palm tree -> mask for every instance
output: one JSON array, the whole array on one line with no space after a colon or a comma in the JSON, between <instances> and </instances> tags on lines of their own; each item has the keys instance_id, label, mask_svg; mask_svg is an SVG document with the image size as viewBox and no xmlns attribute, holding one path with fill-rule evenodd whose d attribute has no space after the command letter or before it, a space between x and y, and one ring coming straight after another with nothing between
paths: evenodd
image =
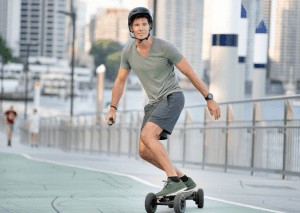
<instances>
[{"instance_id":1,"label":"palm tree","mask_svg":"<svg viewBox=\"0 0 300 213\"><path fill-rule=\"evenodd\" d=\"M0 55L2 59L1 77L1 101L0 110L2 113L2 108L3 92L3 72L4 66L8 61L12 60L12 52L10 48L6 45L6 41L0 36Z\"/></svg>"}]
</instances>

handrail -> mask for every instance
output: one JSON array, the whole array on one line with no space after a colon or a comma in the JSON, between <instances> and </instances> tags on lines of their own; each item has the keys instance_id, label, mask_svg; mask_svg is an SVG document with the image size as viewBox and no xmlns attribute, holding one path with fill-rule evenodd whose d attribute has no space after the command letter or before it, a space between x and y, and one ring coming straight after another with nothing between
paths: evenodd
<instances>
[{"instance_id":1,"label":"handrail","mask_svg":"<svg viewBox=\"0 0 300 213\"><path fill-rule=\"evenodd\" d=\"M291 95L289 96L276 96L264 98L254 99L249 99L233 101L219 102L218 101L218 105L236 104L243 103L259 102L276 100L295 99L299 98L300 100L300 95ZM136 110L138 109L132 109L130 110L118 110L119 113L139 112L143 112L143 110L142 109ZM192 108L201 107L205 107L207 106L206 102L205 104L201 104L189 106L183 107L186 108ZM74 117L85 116L89 116L96 115L96 113L84 113L86 114L74 115L72 116ZM101 114L106 114L106 112L102 112ZM70 117L68 116L63 116L66 117ZM54 118L53 116L52 118Z\"/></svg>"}]
</instances>

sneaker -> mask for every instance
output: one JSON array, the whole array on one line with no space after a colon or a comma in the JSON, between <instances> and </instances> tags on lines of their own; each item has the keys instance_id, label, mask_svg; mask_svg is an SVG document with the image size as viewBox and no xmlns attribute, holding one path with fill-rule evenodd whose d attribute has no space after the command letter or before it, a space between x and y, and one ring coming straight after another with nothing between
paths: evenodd
<instances>
[{"instance_id":1,"label":"sneaker","mask_svg":"<svg viewBox=\"0 0 300 213\"><path fill-rule=\"evenodd\" d=\"M159 192L156 195L157 198L161 198L165 196L174 196L181 192L183 192L186 188L186 187L182 180L178 181L180 182L175 182L168 178L167 181L163 181L166 182L164 188Z\"/></svg>"},{"instance_id":2,"label":"sneaker","mask_svg":"<svg viewBox=\"0 0 300 213\"><path fill-rule=\"evenodd\" d=\"M183 182L187 188L187 189L183 191L186 192L193 191L196 187L197 186L196 183L191 179L193 178L188 177L188 181L184 182Z\"/></svg>"}]
</instances>

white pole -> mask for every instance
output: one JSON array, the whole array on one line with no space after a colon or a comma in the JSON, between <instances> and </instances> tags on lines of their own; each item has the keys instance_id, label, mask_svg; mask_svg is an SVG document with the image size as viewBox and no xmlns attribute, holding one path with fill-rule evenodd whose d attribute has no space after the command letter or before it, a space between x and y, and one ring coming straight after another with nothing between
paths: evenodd
<instances>
[{"instance_id":1,"label":"white pole","mask_svg":"<svg viewBox=\"0 0 300 213\"><path fill-rule=\"evenodd\" d=\"M238 45L239 43L238 50L238 54L239 58L238 62L238 70L236 76L237 81L236 90L236 100L244 100L245 98L245 70L246 66L245 61L246 63L247 47L247 46L248 24L247 13L243 5L241 5L241 17L239 21L239 32ZM234 113L237 121L238 120L242 120L243 108L243 104L233 105Z\"/></svg>"},{"instance_id":2,"label":"white pole","mask_svg":"<svg viewBox=\"0 0 300 213\"><path fill-rule=\"evenodd\" d=\"M104 64L100 64L102 65L98 66L96 70L97 74L97 121L98 125L100 122L100 118L102 110L103 97L104 89L104 83L105 73L106 69Z\"/></svg>"},{"instance_id":3,"label":"white pole","mask_svg":"<svg viewBox=\"0 0 300 213\"><path fill-rule=\"evenodd\" d=\"M265 97L266 93L266 83L267 63L268 41L268 36L266 27L264 22L262 20L258 28L256 28L256 32L254 38L254 72L253 79L252 94L252 98L261 98Z\"/></svg>"},{"instance_id":4,"label":"white pole","mask_svg":"<svg viewBox=\"0 0 300 213\"><path fill-rule=\"evenodd\" d=\"M212 15L212 38L211 59L210 82L209 91L214 95L214 99L218 102L225 101L231 101L235 99L236 87L236 83L237 81L236 76L238 65L238 35L239 31L238 29L240 16L241 6L241 0L214 0L213 4ZM220 111L223 111L223 115L225 115L226 111L223 106ZM227 116L222 116L221 120L226 119Z\"/></svg>"},{"instance_id":5,"label":"white pole","mask_svg":"<svg viewBox=\"0 0 300 213\"><path fill-rule=\"evenodd\" d=\"M34 90L34 109L38 111L36 112L39 112L40 100L40 85L39 83L35 83Z\"/></svg>"}]
</instances>

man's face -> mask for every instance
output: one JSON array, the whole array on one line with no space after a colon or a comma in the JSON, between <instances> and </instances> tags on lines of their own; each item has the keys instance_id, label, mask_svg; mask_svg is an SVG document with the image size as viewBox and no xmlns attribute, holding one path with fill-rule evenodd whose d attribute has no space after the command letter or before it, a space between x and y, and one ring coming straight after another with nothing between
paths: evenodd
<instances>
[{"instance_id":1,"label":"man's face","mask_svg":"<svg viewBox=\"0 0 300 213\"><path fill-rule=\"evenodd\" d=\"M134 32L135 37L139 39L143 39L147 37L149 33L150 27L148 23L148 19L146 18L137 18L136 20L135 18L131 26L131 31Z\"/></svg>"}]
</instances>

